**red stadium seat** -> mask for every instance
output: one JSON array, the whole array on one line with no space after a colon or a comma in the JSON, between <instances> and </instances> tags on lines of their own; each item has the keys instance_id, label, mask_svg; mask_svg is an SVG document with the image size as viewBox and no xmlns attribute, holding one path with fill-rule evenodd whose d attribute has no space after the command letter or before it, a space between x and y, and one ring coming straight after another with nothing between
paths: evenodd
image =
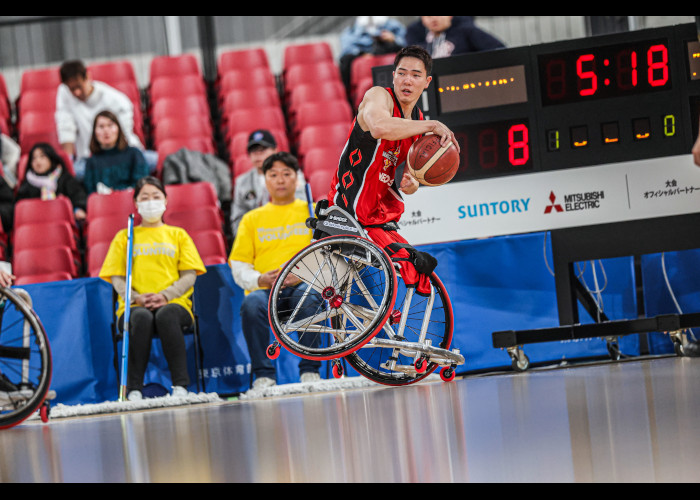
<instances>
[{"instance_id":1,"label":"red stadium seat","mask_svg":"<svg viewBox=\"0 0 700 500\"><path fill-rule=\"evenodd\" d=\"M208 230L203 231L198 231L189 233L205 265L210 265L223 264L227 263L226 247L222 231Z\"/></svg>"},{"instance_id":2,"label":"red stadium seat","mask_svg":"<svg viewBox=\"0 0 700 500\"><path fill-rule=\"evenodd\" d=\"M314 42L310 43L289 45L285 47L283 55L283 67L285 71L289 68L294 65L312 63L326 61L333 61L334 59L330 44L326 42Z\"/></svg>"},{"instance_id":3,"label":"red stadium seat","mask_svg":"<svg viewBox=\"0 0 700 500\"><path fill-rule=\"evenodd\" d=\"M266 52L263 48L251 48L249 49L243 49L224 52L219 56L218 65L218 74L221 76L232 70L248 69L256 67L262 67L269 68L269 63Z\"/></svg>"},{"instance_id":4,"label":"red stadium seat","mask_svg":"<svg viewBox=\"0 0 700 500\"><path fill-rule=\"evenodd\" d=\"M343 147L347 141L350 131L350 125L342 123L320 126L313 126L307 127L300 132L297 152L299 160L303 165L303 157L311 148L318 147L331 147L338 146Z\"/></svg>"},{"instance_id":5,"label":"red stadium seat","mask_svg":"<svg viewBox=\"0 0 700 500\"><path fill-rule=\"evenodd\" d=\"M128 222L128 216L120 215L96 217L87 226L85 236L86 248L92 247L98 243L103 242L111 242L119 230L127 228ZM140 216L136 216L134 222L136 226L138 220L140 223Z\"/></svg>"},{"instance_id":6,"label":"red stadium seat","mask_svg":"<svg viewBox=\"0 0 700 500\"><path fill-rule=\"evenodd\" d=\"M240 175L250 170L253 166L252 162L249 156L247 155L241 155L233 158L232 163L232 174L234 179Z\"/></svg>"},{"instance_id":7,"label":"red stadium seat","mask_svg":"<svg viewBox=\"0 0 700 500\"><path fill-rule=\"evenodd\" d=\"M51 200L42 200L38 198L22 199L15 204L14 219L14 229L26 224L43 223L53 221L64 221L68 222L77 234L77 225L74 218L72 205L69 199L63 196L59 196L55 199Z\"/></svg>"},{"instance_id":8,"label":"red stadium seat","mask_svg":"<svg viewBox=\"0 0 700 500\"><path fill-rule=\"evenodd\" d=\"M0 96L4 96L5 98L9 99L9 94L7 88L6 82L4 77L1 73L0 76Z\"/></svg>"},{"instance_id":9,"label":"red stadium seat","mask_svg":"<svg viewBox=\"0 0 700 500\"><path fill-rule=\"evenodd\" d=\"M160 120L154 129L153 135L154 143L157 148L164 140L171 139L181 139L195 137L199 137L210 138L213 142L213 128L209 116L201 116L193 115L185 119L181 117L171 118L167 118Z\"/></svg>"},{"instance_id":10,"label":"red stadium seat","mask_svg":"<svg viewBox=\"0 0 700 500\"><path fill-rule=\"evenodd\" d=\"M311 189L313 200L316 202L323 199L326 199L331 187L331 184L334 177L335 171L331 170L327 171L323 170L319 170L311 174L308 178L307 177Z\"/></svg>"},{"instance_id":11,"label":"red stadium seat","mask_svg":"<svg viewBox=\"0 0 700 500\"><path fill-rule=\"evenodd\" d=\"M236 110L265 107L281 107L281 102L276 87L268 87L237 89L229 91L224 97L221 108L223 116Z\"/></svg>"},{"instance_id":12,"label":"red stadium seat","mask_svg":"<svg viewBox=\"0 0 700 500\"><path fill-rule=\"evenodd\" d=\"M166 211L164 215L164 222L169 225L181 227L191 234L198 231L209 230L222 231L222 226L218 209L214 207L206 206L178 212Z\"/></svg>"},{"instance_id":13,"label":"red stadium seat","mask_svg":"<svg viewBox=\"0 0 700 500\"><path fill-rule=\"evenodd\" d=\"M13 265L13 272L18 278L55 273L67 273L73 278L78 278L78 269L75 264L71 249L66 246L55 246L42 248L26 249L15 252L12 259Z\"/></svg>"},{"instance_id":14,"label":"red stadium seat","mask_svg":"<svg viewBox=\"0 0 700 500\"><path fill-rule=\"evenodd\" d=\"M283 83L287 102L291 93L297 86L304 84L316 83L324 81L342 81L338 67L336 63L332 61L326 61L317 63L303 64L297 64L288 68L285 73Z\"/></svg>"},{"instance_id":15,"label":"red stadium seat","mask_svg":"<svg viewBox=\"0 0 700 500\"><path fill-rule=\"evenodd\" d=\"M20 86L20 95L29 90L45 89L56 89L61 83L59 67L50 67L52 68L25 70L22 74Z\"/></svg>"},{"instance_id":16,"label":"red stadium seat","mask_svg":"<svg viewBox=\"0 0 700 500\"><path fill-rule=\"evenodd\" d=\"M355 58L352 63L350 71L350 92L351 98L355 97L356 91L360 83L367 78L372 79L372 68L377 66L392 65L395 58L395 54L386 54L384 55L367 55Z\"/></svg>"},{"instance_id":17,"label":"red stadium seat","mask_svg":"<svg viewBox=\"0 0 700 500\"><path fill-rule=\"evenodd\" d=\"M111 86L115 83L125 81L132 82L138 86L136 75L131 61L108 61L110 62L88 64L87 69L93 80L104 82Z\"/></svg>"},{"instance_id":18,"label":"red stadium seat","mask_svg":"<svg viewBox=\"0 0 700 500\"><path fill-rule=\"evenodd\" d=\"M329 171L327 170L337 170L339 161L343 146L336 146L334 147L318 147L310 149L304 156L303 170L304 174L307 178L316 171L321 170Z\"/></svg>"},{"instance_id":19,"label":"red stadium seat","mask_svg":"<svg viewBox=\"0 0 700 500\"><path fill-rule=\"evenodd\" d=\"M228 115L228 127L225 135L227 144L237 134L242 132L249 133L257 129L278 129L285 130L287 125L281 107L265 107L267 108L251 109L234 111Z\"/></svg>"},{"instance_id":20,"label":"red stadium seat","mask_svg":"<svg viewBox=\"0 0 700 500\"><path fill-rule=\"evenodd\" d=\"M56 150L60 149L55 123L54 112L43 112L33 111L31 112L23 113L19 127L18 133L19 137L19 144L22 151L29 151L33 145L39 142L45 142L51 144Z\"/></svg>"},{"instance_id":21,"label":"red stadium seat","mask_svg":"<svg viewBox=\"0 0 700 500\"><path fill-rule=\"evenodd\" d=\"M346 99L328 101L308 102L300 106L296 116L295 122L291 125L294 136L298 135L300 131L309 126L324 125L339 123L343 123L349 126L353 118L352 109Z\"/></svg>"},{"instance_id":22,"label":"red stadium seat","mask_svg":"<svg viewBox=\"0 0 700 500\"><path fill-rule=\"evenodd\" d=\"M291 119L301 104L308 102L313 102L340 99L346 99L347 97L345 88L342 82L338 80L326 81L309 83L298 85L292 90L289 96L289 103L288 113Z\"/></svg>"},{"instance_id":23,"label":"red stadium seat","mask_svg":"<svg viewBox=\"0 0 700 500\"><path fill-rule=\"evenodd\" d=\"M202 181L182 184L168 184L164 186L167 194L167 210L174 212L197 208L201 206L209 206L217 208L220 206L216 190L213 184L209 182Z\"/></svg>"},{"instance_id":24,"label":"red stadium seat","mask_svg":"<svg viewBox=\"0 0 700 500\"><path fill-rule=\"evenodd\" d=\"M202 75L197 58L192 54L184 54L175 56L157 56L152 59L150 65L150 82L153 83L157 78L166 77L188 75L195 75L201 77Z\"/></svg>"},{"instance_id":25,"label":"red stadium seat","mask_svg":"<svg viewBox=\"0 0 700 500\"><path fill-rule=\"evenodd\" d=\"M276 88L276 80L270 69L263 67L257 67L247 70L233 70L229 71L223 75L220 82L218 94L221 101L227 93L233 90L250 88L271 87Z\"/></svg>"},{"instance_id":26,"label":"red stadium seat","mask_svg":"<svg viewBox=\"0 0 700 500\"><path fill-rule=\"evenodd\" d=\"M126 221L129 214L136 211L133 199L134 190L119 190L106 194L91 193L87 199L87 216L86 221L89 225L93 220L101 217L120 216Z\"/></svg>"},{"instance_id":27,"label":"red stadium seat","mask_svg":"<svg viewBox=\"0 0 700 500\"><path fill-rule=\"evenodd\" d=\"M157 101L162 98L173 97L186 97L192 95L201 95L206 97L206 87L203 79L200 76L188 74L190 75L179 76L161 77L151 82L149 91L151 102L151 106Z\"/></svg>"},{"instance_id":28,"label":"red stadium seat","mask_svg":"<svg viewBox=\"0 0 700 500\"><path fill-rule=\"evenodd\" d=\"M38 112L51 113L55 112L56 102L57 87L52 89L41 89L29 90L21 94L17 102L18 118L21 120L22 113L31 112Z\"/></svg>"},{"instance_id":29,"label":"red stadium seat","mask_svg":"<svg viewBox=\"0 0 700 500\"><path fill-rule=\"evenodd\" d=\"M73 279L69 272L50 272L50 273L16 276L15 285L20 286L31 284L44 283L59 281L64 281Z\"/></svg>"},{"instance_id":30,"label":"red stadium seat","mask_svg":"<svg viewBox=\"0 0 700 500\"><path fill-rule=\"evenodd\" d=\"M15 252L31 248L40 248L58 246L66 246L70 248L75 259L79 262L80 256L74 231L69 223L64 221L52 221L44 223L23 224L14 229L12 234L13 250Z\"/></svg>"},{"instance_id":31,"label":"red stadium seat","mask_svg":"<svg viewBox=\"0 0 700 500\"><path fill-rule=\"evenodd\" d=\"M199 95L192 95L184 97L169 97L160 99L154 103L151 112L151 120L153 124L156 124L164 118L187 115L188 116L193 115L210 116L210 112L209 105L205 96Z\"/></svg>"},{"instance_id":32,"label":"red stadium seat","mask_svg":"<svg viewBox=\"0 0 700 500\"><path fill-rule=\"evenodd\" d=\"M86 269L88 277L99 277L99 273L110 246L111 244L111 240L109 241L102 241L86 248Z\"/></svg>"}]
</instances>

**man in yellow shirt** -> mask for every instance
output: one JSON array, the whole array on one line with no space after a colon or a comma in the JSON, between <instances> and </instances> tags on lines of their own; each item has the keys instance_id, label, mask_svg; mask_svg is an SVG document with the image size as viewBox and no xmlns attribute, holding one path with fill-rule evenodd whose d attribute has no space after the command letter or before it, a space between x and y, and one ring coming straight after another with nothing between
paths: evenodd
<instances>
[{"instance_id":1,"label":"man in yellow shirt","mask_svg":"<svg viewBox=\"0 0 700 500\"><path fill-rule=\"evenodd\" d=\"M288 152L280 152L272 155L264 161L262 168L270 198L270 202L245 214L240 223L229 259L234 281L245 290L246 295L241 306L241 316L243 333L247 343L254 377L253 390L276 385L276 371L271 361L267 358L266 351L271 342L270 328L268 321L268 303L270 290L285 263L310 243L312 235L304 223L309 216L308 203L295 198L295 193L299 166L295 157ZM302 359L299 364L301 382L309 382L320 379L319 373L320 362ZM290 283L282 292L291 298L301 297L307 285ZM301 308L300 317L311 316L323 302L318 295L318 302Z\"/></svg>"}]
</instances>

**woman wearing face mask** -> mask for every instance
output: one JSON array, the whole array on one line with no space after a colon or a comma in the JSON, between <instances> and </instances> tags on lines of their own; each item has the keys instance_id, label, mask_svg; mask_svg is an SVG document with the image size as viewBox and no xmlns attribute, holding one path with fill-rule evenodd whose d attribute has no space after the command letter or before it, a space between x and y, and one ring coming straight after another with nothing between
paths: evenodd
<instances>
[{"instance_id":1,"label":"woman wearing face mask","mask_svg":"<svg viewBox=\"0 0 700 500\"><path fill-rule=\"evenodd\" d=\"M15 197L16 201L28 198L39 198L45 200L55 199L57 195L63 195L69 198L74 208L75 219L79 221L86 219L86 193L83 186L67 169L62 158L50 144L44 143L36 143L29 152L26 173L18 189Z\"/></svg>"},{"instance_id":2,"label":"woman wearing face mask","mask_svg":"<svg viewBox=\"0 0 700 500\"><path fill-rule=\"evenodd\" d=\"M134 187L137 180L149 174L150 169L142 153L139 149L129 145L116 116L111 111L102 111L96 115L93 125L93 131L90 144L91 156L86 162L84 182L88 195L94 192L108 193L114 190L122 190Z\"/></svg>"},{"instance_id":3,"label":"woman wearing face mask","mask_svg":"<svg viewBox=\"0 0 700 500\"><path fill-rule=\"evenodd\" d=\"M148 364L153 336L157 335L161 340L163 350L171 375L173 397L186 396L189 381L183 332L192 326L193 319L191 298L196 277L207 271L191 238L184 229L164 224L163 217L167 203L165 190L157 178L148 176L141 179L135 185L134 200L142 221L134 230L131 301L127 385L127 399L132 400L141 400L144 375ZM118 325L123 332L123 316L125 308L127 230L123 229L113 239L100 272L99 276L113 285L119 296L119 307L117 311Z\"/></svg>"}]
</instances>

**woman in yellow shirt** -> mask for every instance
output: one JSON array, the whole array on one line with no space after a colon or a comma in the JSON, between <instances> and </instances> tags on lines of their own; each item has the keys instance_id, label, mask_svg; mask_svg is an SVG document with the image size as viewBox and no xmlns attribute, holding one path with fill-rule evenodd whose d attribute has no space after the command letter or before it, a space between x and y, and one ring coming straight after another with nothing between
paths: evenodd
<instances>
[{"instance_id":1,"label":"woman in yellow shirt","mask_svg":"<svg viewBox=\"0 0 700 500\"><path fill-rule=\"evenodd\" d=\"M127 399L140 400L144 377L150 354L152 339L155 334L160 338L171 376L174 397L186 396L189 383L187 368L184 333L193 323L192 303L191 298L196 277L207 271L191 238L184 229L164 224L163 217L167 202L165 190L157 178L148 176L139 180L134 191L134 202L143 221L134 230L131 301L127 385ZM123 316L125 309L127 229L122 229L113 239L100 272L99 276L113 285L119 296L118 325L123 332Z\"/></svg>"}]
</instances>

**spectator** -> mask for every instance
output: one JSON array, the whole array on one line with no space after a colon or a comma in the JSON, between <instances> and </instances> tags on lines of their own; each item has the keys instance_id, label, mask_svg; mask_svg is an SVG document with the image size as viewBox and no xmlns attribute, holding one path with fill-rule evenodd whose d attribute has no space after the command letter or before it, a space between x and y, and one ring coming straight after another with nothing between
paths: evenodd
<instances>
[{"instance_id":1,"label":"spectator","mask_svg":"<svg viewBox=\"0 0 700 500\"><path fill-rule=\"evenodd\" d=\"M346 89L350 89L351 70L352 62L358 57L365 55L383 55L398 52L405 44L406 28L402 23L387 16L357 16L354 23L342 31L340 37L341 51L339 63L342 79Z\"/></svg>"},{"instance_id":2,"label":"spectator","mask_svg":"<svg viewBox=\"0 0 700 500\"><path fill-rule=\"evenodd\" d=\"M88 195L94 192L108 193L114 190L122 190L134 187L139 179L149 174L149 168L141 151L137 148L128 145L124 132L117 117L111 111L101 111L95 118L91 136L90 149L92 156L86 161L84 182Z\"/></svg>"},{"instance_id":3,"label":"spectator","mask_svg":"<svg viewBox=\"0 0 700 500\"><path fill-rule=\"evenodd\" d=\"M59 195L63 195L70 199L74 210L75 219L80 222L86 218L87 195L83 186L67 169L62 158L50 144L44 143L37 143L31 149L28 156L28 163L25 177L21 182L16 194L16 201L28 198L39 198L43 200L55 199Z\"/></svg>"},{"instance_id":4,"label":"spectator","mask_svg":"<svg viewBox=\"0 0 700 500\"><path fill-rule=\"evenodd\" d=\"M408 26L406 36L406 45L418 45L426 49L431 55L433 59L474 52L490 50L505 47L502 42L479 28L474 24L472 16L421 16L421 19Z\"/></svg>"},{"instance_id":5,"label":"spectator","mask_svg":"<svg viewBox=\"0 0 700 500\"><path fill-rule=\"evenodd\" d=\"M184 333L194 322L191 298L196 277L205 273L206 269L191 238L184 229L164 224L162 219L167 203L165 190L159 180L150 176L139 179L134 194L134 201L143 222L134 228L131 301L127 385L127 399L132 400L142 399L143 380L150 354L153 335L157 335L161 340L163 350L171 375L173 397L186 396L189 383ZM100 272L99 277L111 283L119 296L119 307L117 311L118 327L122 332L125 312L127 230L123 229L113 239Z\"/></svg>"},{"instance_id":6,"label":"spectator","mask_svg":"<svg viewBox=\"0 0 700 500\"><path fill-rule=\"evenodd\" d=\"M132 102L126 95L103 82L92 80L90 73L81 61L66 61L60 68L61 82L57 91L55 117L58 139L61 146L73 158L77 178L82 179L84 175L86 158L90 156L90 139L96 114L103 110L110 110L117 116L124 129L125 136L128 144L143 151L144 147L137 135L133 132L134 126L134 111ZM151 171L155 170L157 163L157 153L153 151L144 151Z\"/></svg>"},{"instance_id":7,"label":"spectator","mask_svg":"<svg viewBox=\"0 0 700 500\"><path fill-rule=\"evenodd\" d=\"M267 358L266 350L270 343L270 330L268 320L268 304L270 289L284 264L311 241L311 233L304 223L309 216L308 204L295 198L295 188L299 168L296 158L289 153L281 152L269 156L264 162L262 168L267 189L270 194L270 202L245 214L242 219L229 259L235 283L245 290L245 297L240 309L243 333L249 350L254 378L253 390L276 385L276 372L272 362ZM320 379L319 373L320 362L302 359L299 364L301 382L309 382ZM289 284L283 293L296 303L306 290L307 284ZM316 311L305 308L298 312L300 318L309 316Z\"/></svg>"},{"instance_id":8,"label":"spectator","mask_svg":"<svg viewBox=\"0 0 700 500\"><path fill-rule=\"evenodd\" d=\"M2 165L2 175L9 186L14 189L17 179L17 168L21 155L21 150L19 145L10 137L4 134L0 133L0 165Z\"/></svg>"},{"instance_id":9,"label":"spectator","mask_svg":"<svg viewBox=\"0 0 700 500\"><path fill-rule=\"evenodd\" d=\"M238 176L235 180L234 195L231 210L231 219L232 235L235 239L238 227L244 214L253 209L262 206L270 200L262 170L264 160L278 151L275 137L267 130L256 130L249 135L247 151L253 166L250 170ZM305 187L306 181L301 171L298 171L297 177L296 198L306 200Z\"/></svg>"}]
</instances>

